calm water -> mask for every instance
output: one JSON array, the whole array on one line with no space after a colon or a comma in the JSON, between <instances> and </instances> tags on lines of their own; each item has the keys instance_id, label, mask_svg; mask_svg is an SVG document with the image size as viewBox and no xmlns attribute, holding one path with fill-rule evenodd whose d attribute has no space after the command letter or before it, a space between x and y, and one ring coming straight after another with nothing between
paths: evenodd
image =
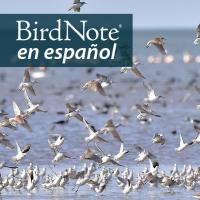
<instances>
[{"instance_id":1,"label":"calm water","mask_svg":"<svg viewBox=\"0 0 200 200\"><path fill-rule=\"evenodd\" d=\"M163 103L153 104L151 108L161 115L163 118L153 118L153 122L148 125L142 125L137 122L136 117L137 113L130 111L130 108L137 103L141 103L146 94L142 82L130 73L120 75L120 68L97 68L90 74L86 74L86 68L52 68L48 70L45 78L38 81L41 83L36 86L37 97L31 97L33 102L38 102L43 101L43 108L48 110L48 114L44 113L38 113L30 118L29 122L33 129L32 133L27 132L25 129L21 128L14 132L8 129L3 130L9 137L13 141L17 140L21 146L31 142L32 148L26 158L19 166L22 167L30 162L48 167L53 157L53 153L49 149L47 140L48 136L48 131L54 121L63 119L65 115L58 115L57 112L61 111L65 111L65 103L69 95L73 94L75 98L69 102L83 102L83 107L81 113L89 122L95 125L97 129L102 127L107 120L111 118L116 122L120 122L120 116L99 115L90 109L89 103L94 102L100 106L106 101L119 104L121 113L131 115L130 121L123 127L119 127L119 132L125 144L125 147L131 152L121 162L122 165L128 166L134 170L135 174L146 166L148 166L148 162L139 165L134 162L136 155L132 145L137 144L143 146L152 151L156 156L160 163L160 169L169 171L176 162L180 169L185 164L191 164L195 167L200 164L199 154L200 146L196 145L189 148L178 154L174 150L179 144L179 135L172 135L171 131L175 129L181 132L185 141L190 140L196 136L192 126L186 119L188 117L200 118L200 112L196 110L196 105L200 103L200 95L194 90L194 86L199 86L200 67L199 64L192 63L187 65L182 63L181 58L183 51L187 50L194 55L200 55L200 48L193 45L194 33L191 31L180 31L176 32L172 31L142 31L134 33L134 53L140 57L143 64L140 69L152 84L158 94L163 96L167 106L163 108ZM113 181L107 188L103 195L97 195L89 190L87 186L83 186L76 195L72 190L72 184L67 185L65 190L59 189L51 192L39 189L35 194L29 195L25 192L2 192L2 199L95 199L93 198L102 199L150 199L154 200L161 199L165 200L169 199L180 200L192 199L193 192L187 192L183 189L176 188L174 195L167 194L165 189L151 188L146 186L141 190L137 192L131 192L128 196L124 196ZM8 69L0 68L1 76L6 78L0 81L1 93L0 100L6 97L5 111L12 115L12 100L15 100L19 105L21 109L25 109L25 104L23 98L23 94L16 90L23 75L23 69L16 68ZM69 123L64 126L57 126L55 131L65 136L65 142L62 149L69 154L78 157L81 155L86 147L84 139L87 134L87 130L76 119L72 119ZM143 44L149 39L159 35L162 35L167 38L166 45L168 52L176 57L175 62L169 65L163 64L150 65L146 63L146 55L157 54L156 49L152 48L146 49ZM106 98L89 91L81 91L80 86L87 81L95 78L95 73L102 73L111 76L116 83L106 91L111 95L120 94L120 98ZM109 139L109 143L101 146L105 152L115 154L119 151L120 144L112 139L109 135L104 138ZM82 166L85 162L81 161L67 160L59 163L55 168L56 171L66 168L75 164ZM166 139L166 144L163 146L152 144L151 141L152 136L157 132L162 133ZM15 151L6 150L0 145L1 158L5 159L15 155ZM182 101L185 96L189 98L184 102ZM70 90L69 86L74 86Z\"/></svg>"}]
</instances>

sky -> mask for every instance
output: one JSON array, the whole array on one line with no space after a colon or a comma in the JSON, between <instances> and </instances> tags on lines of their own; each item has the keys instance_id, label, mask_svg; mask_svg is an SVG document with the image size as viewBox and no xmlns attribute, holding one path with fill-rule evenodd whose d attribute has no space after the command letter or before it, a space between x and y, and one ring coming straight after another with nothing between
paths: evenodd
<instances>
[{"instance_id":1,"label":"sky","mask_svg":"<svg viewBox=\"0 0 200 200\"><path fill-rule=\"evenodd\" d=\"M135 29L175 29L195 29L200 22L200 0L81 0L89 3L83 7L81 13L126 13L133 14L133 20ZM34 13L64 13L68 14L68 9L73 2L73 0L0 0L0 13L27 13L25 14Z\"/></svg>"}]
</instances>

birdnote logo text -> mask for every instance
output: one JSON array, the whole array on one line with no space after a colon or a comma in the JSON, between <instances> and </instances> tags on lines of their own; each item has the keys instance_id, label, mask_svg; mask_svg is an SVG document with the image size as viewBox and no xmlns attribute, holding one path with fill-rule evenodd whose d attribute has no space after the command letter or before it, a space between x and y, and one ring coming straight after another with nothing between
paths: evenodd
<instances>
[{"instance_id":1,"label":"birdnote logo text","mask_svg":"<svg viewBox=\"0 0 200 200\"><path fill-rule=\"evenodd\" d=\"M47 48L43 53L44 58L47 60L61 60L62 64L66 64L67 61L74 58L80 60L91 60L103 59L101 60L109 59L114 60L116 56L116 50L118 47L117 41L119 40L119 28L115 27L109 29L103 26L98 29L94 27L89 26L88 20L81 20L78 27L82 27L80 30L69 21L65 20L57 19L55 28L51 29L47 28L38 28L39 22L35 20L33 24L26 20L20 20L16 21L18 29L17 33L17 37L16 41L22 41L22 42L30 40L35 41L52 41L65 42L74 40L73 36L74 34L82 41L91 43L89 48L85 47L81 47L77 49L74 49L73 46L68 48ZM35 59L39 59L40 49L38 48L33 48L20 48L17 54L18 59L26 59L30 60ZM105 42L105 48L98 47L98 40L101 40L101 42ZM106 47L107 41L112 42L111 48Z\"/></svg>"},{"instance_id":2,"label":"birdnote logo text","mask_svg":"<svg viewBox=\"0 0 200 200\"><path fill-rule=\"evenodd\" d=\"M51 67L113 67L132 66L133 44L133 32L132 15L128 14L81 14L77 15L67 14L13 14L0 14L0 22L2 25L0 28L0 43L1 41L0 54L2 56L0 60L0 66L22 66L26 65L35 66L39 66L43 65Z\"/></svg>"}]
</instances>

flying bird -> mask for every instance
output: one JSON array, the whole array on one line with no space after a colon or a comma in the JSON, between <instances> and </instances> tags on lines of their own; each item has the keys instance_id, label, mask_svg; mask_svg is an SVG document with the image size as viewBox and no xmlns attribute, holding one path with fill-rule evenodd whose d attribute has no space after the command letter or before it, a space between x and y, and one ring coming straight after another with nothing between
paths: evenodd
<instances>
[{"instance_id":1,"label":"flying bird","mask_svg":"<svg viewBox=\"0 0 200 200\"><path fill-rule=\"evenodd\" d=\"M36 112L48 112L46 111L45 111L39 108L40 105L38 104L34 104L30 101L32 100L30 99L26 90L24 90L24 95L25 101L28 107L29 108L24 111L25 115L27 115L25 114L29 115Z\"/></svg>"},{"instance_id":2,"label":"flying bird","mask_svg":"<svg viewBox=\"0 0 200 200\"><path fill-rule=\"evenodd\" d=\"M117 133L117 128L121 125L114 125L113 120L108 120L104 126L101 130L105 133L111 133L112 137L118 141L118 142L123 143L123 142L118 132Z\"/></svg>"},{"instance_id":3,"label":"flying bird","mask_svg":"<svg viewBox=\"0 0 200 200\"><path fill-rule=\"evenodd\" d=\"M1 144L10 149L13 149L14 147L11 143L9 139L7 139L6 135L0 132L0 144Z\"/></svg>"},{"instance_id":4,"label":"flying bird","mask_svg":"<svg viewBox=\"0 0 200 200\"><path fill-rule=\"evenodd\" d=\"M164 44L164 40L167 40L163 37L157 37L147 42L146 46L147 48L153 45L154 46L158 49L161 54L166 55L167 51L165 50L163 46Z\"/></svg>"},{"instance_id":5,"label":"flying bird","mask_svg":"<svg viewBox=\"0 0 200 200\"><path fill-rule=\"evenodd\" d=\"M165 141L165 139L162 134L155 134L152 139L152 142L156 144L159 144L164 145Z\"/></svg>"},{"instance_id":6,"label":"flying bird","mask_svg":"<svg viewBox=\"0 0 200 200\"><path fill-rule=\"evenodd\" d=\"M199 45L200 43L200 24L199 24L196 31L196 40L195 38L194 43L195 45Z\"/></svg>"},{"instance_id":7,"label":"flying bird","mask_svg":"<svg viewBox=\"0 0 200 200\"><path fill-rule=\"evenodd\" d=\"M156 102L161 98L163 97L159 95L156 95L154 90L150 84L146 82L143 82L143 84L145 88L147 91L147 96L148 94L147 98L144 99L145 102L152 102L150 103Z\"/></svg>"},{"instance_id":8,"label":"flying bird","mask_svg":"<svg viewBox=\"0 0 200 200\"><path fill-rule=\"evenodd\" d=\"M141 78L145 79L145 76L139 71L138 67L141 63L138 61L136 61L134 62L132 67L122 67L120 71L122 72L120 73L128 73L126 72L130 71L138 77Z\"/></svg>"},{"instance_id":9,"label":"flying bird","mask_svg":"<svg viewBox=\"0 0 200 200\"><path fill-rule=\"evenodd\" d=\"M89 136L85 138L85 142L89 143L90 142L95 140L101 142L107 142L106 140L99 136L100 134L104 133L104 130L100 130L98 131L92 126L84 119L83 118L83 122L85 126L88 130L89 132Z\"/></svg>"},{"instance_id":10,"label":"flying bird","mask_svg":"<svg viewBox=\"0 0 200 200\"><path fill-rule=\"evenodd\" d=\"M105 154L103 150L95 143L97 149L101 155L102 163L101 164L111 163L115 165L122 166L121 164L120 164L112 158L111 154Z\"/></svg>"},{"instance_id":11,"label":"flying bird","mask_svg":"<svg viewBox=\"0 0 200 200\"><path fill-rule=\"evenodd\" d=\"M38 82L34 80L35 81L32 81L30 75L29 70L27 67L24 72L23 80L22 81L19 85L19 88L17 89L21 90L19 91L26 90L35 96L36 96L36 94L33 88L33 85Z\"/></svg>"},{"instance_id":12,"label":"flying bird","mask_svg":"<svg viewBox=\"0 0 200 200\"><path fill-rule=\"evenodd\" d=\"M109 86L113 83L113 80L109 77L105 75L97 73L96 75L96 79L99 83L100 81L100 83L103 89L104 88L105 88Z\"/></svg>"},{"instance_id":13,"label":"flying bird","mask_svg":"<svg viewBox=\"0 0 200 200\"><path fill-rule=\"evenodd\" d=\"M187 143L184 142L182 136L182 135L180 132L179 139L180 137L179 147L175 148L176 151L179 152L183 151L187 146L188 148L188 146L193 144L193 142Z\"/></svg>"},{"instance_id":14,"label":"flying bird","mask_svg":"<svg viewBox=\"0 0 200 200\"><path fill-rule=\"evenodd\" d=\"M198 127L198 126L194 124L194 128L197 134L196 138L191 141L195 144L197 143L198 145L200 142L200 127Z\"/></svg>"},{"instance_id":15,"label":"flying bird","mask_svg":"<svg viewBox=\"0 0 200 200\"><path fill-rule=\"evenodd\" d=\"M152 111L150 110L152 109L150 109L148 104L140 105L141 104L136 104L136 109L139 113L139 116L138 114L137 119L140 119L138 120L143 119L146 117L150 115L158 117L162 117L161 116Z\"/></svg>"},{"instance_id":16,"label":"flying bird","mask_svg":"<svg viewBox=\"0 0 200 200\"><path fill-rule=\"evenodd\" d=\"M65 114L65 119L68 121L71 117L75 117L76 118L80 121L83 122L83 117L79 114L80 108L76 108L71 105L71 104L68 103L66 104L67 114Z\"/></svg>"},{"instance_id":17,"label":"flying bird","mask_svg":"<svg viewBox=\"0 0 200 200\"><path fill-rule=\"evenodd\" d=\"M82 2L79 0L74 0L73 5L67 10L69 11L73 10L75 12L80 12L81 7L86 4L88 4L86 2Z\"/></svg>"},{"instance_id":18,"label":"flying bird","mask_svg":"<svg viewBox=\"0 0 200 200\"><path fill-rule=\"evenodd\" d=\"M15 116L16 117L10 118L9 119L10 123L14 126L20 125L27 129L31 132L32 132L32 129L28 123L27 119L26 121L27 115L21 112L16 102L14 100L13 102L13 108Z\"/></svg>"},{"instance_id":19,"label":"flying bird","mask_svg":"<svg viewBox=\"0 0 200 200\"><path fill-rule=\"evenodd\" d=\"M80 156L80 159L83 160L89 160L94 161L98 163L102 163L102 161L101 157L94 152L94 151L89 148L84 151L83 155Z\"/></svg>"},{"instance_id":20,"label":"flying bird","mask_svg":"<svg viewBox=\"0 0 200 200\"><path fill-rule=\"evenodd\" d=\"M63 136L59 134L51 134L49 135L50 139L49 137L48 141L50 148L55 149L59 148L64 142L64 138L65 140L64 136Z\"/></svg>"},{"instance_id":21,"label":"flying bird","mask_svg":"<svg viewBox=\"0 0 200 200\"><path fill-rule=\"evenodd\" d=\"M17 155L16 155L12 157L12 161L13 161L17 163L18 163L26 156L29 151L31 147L31 145L30 144L26 145L23 149L21 149L18 143L19 142L16 142L17 150Z\"/></svg>"},{"instance_id":22,"label":"flying bird","mask_svg":"<svg viewBox=\"0 0 200 200\"><path fill-rule=\"evenodd\" d=\"M143 162L144 160L148 158L149 159L153 159L156 157L154 155L145 149L138 145L134 144L134 148L139 152L138 157L134 160L138 162Z\"/></svg>"},{"instance_id":23,"label":"flying bird","mask_svg":"<svg viewBox=\"0 0 200 200\"><path fill-rule=\"evenodd\" d=\"M91 90L95 92L97 92L103 96L106 96L106 93L101 84L98 80L92 80L90 81L89 81L82 86L82 89L85 89L83 90L87 89Z\"/></svg>"}]
</instances>

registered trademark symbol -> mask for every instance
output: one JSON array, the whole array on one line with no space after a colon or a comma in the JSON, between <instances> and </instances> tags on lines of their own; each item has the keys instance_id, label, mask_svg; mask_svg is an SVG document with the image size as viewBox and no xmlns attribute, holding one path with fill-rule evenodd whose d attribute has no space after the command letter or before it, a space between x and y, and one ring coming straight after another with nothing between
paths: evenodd
<instances>
[{"instance_id":1,"label":"registered trademark symbol","mask_svg":"<svg viewBox=\"0 0 200 200\"><path fill-rule=\"evenodd\" d=\"M122 24L119 24L119 28L122 28Z\"/></svg>"}]
</instances>

